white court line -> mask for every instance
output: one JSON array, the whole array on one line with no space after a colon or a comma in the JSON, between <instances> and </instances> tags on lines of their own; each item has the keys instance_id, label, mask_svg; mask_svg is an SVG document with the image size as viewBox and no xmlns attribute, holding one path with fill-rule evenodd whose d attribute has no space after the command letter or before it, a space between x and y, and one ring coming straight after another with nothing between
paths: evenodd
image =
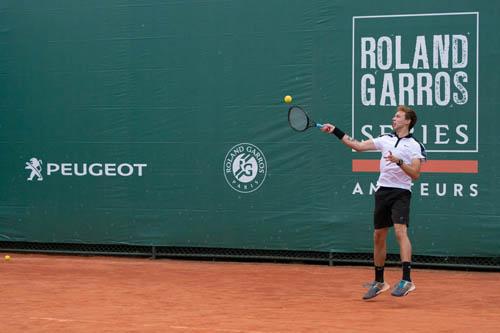
<instances>
[{"instance_id":1,"label":"white court line","mask_svg":"<svg viewBox=\"0 0 500 333\"><path fill-rule=\"evenodd\" d=\"M28 319L33 320L43 320L61 322L80 322L99 323L105 323L102 321L87 320L73 319L65 319L49 317L31 317Z\"/></svg>"},{"instance_id":2,"label":"white court line","mask_svg":"<svg viewBox=\"0 0 500 333\"><path fill-rule=\"evenodd\" d=\"M248 330L228 329L226 329L218 328L213 330L216 332L220 332L239 333L269 333L271 332L260 331ZM191 330L205 330L205 331L210 328L204 327L206 328L201 327L183 326L168 326L173 329Z\"/></svg>"},{"instance_id":3,"label":"white court line","mask_svg":"<svg viewBox=\"0 0 500 333\"><path fill-rule=\"evenodd\" d=\"M271 332L265 331L246 330L232 329L214 328L204 327L182 326L175 325L170 325L169 328L173 329L194 331L193 330L201 331L212 330L215 332L241 333L269 333ZM70 319L65 319L49 317L30 317L29 320L43 320L61 322L78 322L99 323L103 324L107 322L99 321L88 320ZM142 326L159 326L157 324L150 325L146 324Z\"/></svg>"}]
</instances>

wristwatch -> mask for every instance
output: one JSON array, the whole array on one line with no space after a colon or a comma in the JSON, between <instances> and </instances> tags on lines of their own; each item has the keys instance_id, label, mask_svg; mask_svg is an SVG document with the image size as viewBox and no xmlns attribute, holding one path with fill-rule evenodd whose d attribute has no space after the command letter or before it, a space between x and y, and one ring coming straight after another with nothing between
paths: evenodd
<instances>
[{"instance_id":1,"label":"wristwatch","mask_svg":"<svg viewBox=\"0 0 500 333\"><path fill-rule=\"evenodd\" d=\"M399 166L402 166L404 162L402 159L399 159L397 163L395 163Z\"/></svg>"}]
</instances>

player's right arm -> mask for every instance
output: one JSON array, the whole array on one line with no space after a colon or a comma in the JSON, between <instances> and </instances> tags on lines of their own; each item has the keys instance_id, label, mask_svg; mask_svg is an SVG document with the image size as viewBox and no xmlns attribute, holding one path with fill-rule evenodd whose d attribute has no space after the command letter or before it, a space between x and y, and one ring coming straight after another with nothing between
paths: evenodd
<instances>
[{"instance_id":1,"label":"player's right arm","mask_svg":"<svg viewBox=\"0 0 500 333\"><path fill-rule=\"evenodd\" d=\"M346 134L342 137L342 139L341 140L343 144L352 149L359 152L361 151L376 150L375 144L374 143L372 139L369 139L365 141L361 141L361 142L353 138ZM326 133L333 133L335 129L335 126L331 124L327 123L328 124L324 124L320 131L322 131Z\"/></svg>"}]
</instances>

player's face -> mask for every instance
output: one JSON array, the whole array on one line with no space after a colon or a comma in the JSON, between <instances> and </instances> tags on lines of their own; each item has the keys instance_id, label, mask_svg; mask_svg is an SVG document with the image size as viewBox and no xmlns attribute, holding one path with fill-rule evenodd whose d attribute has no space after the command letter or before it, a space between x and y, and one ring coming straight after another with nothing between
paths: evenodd
<instances>
[{"instance_id":1,"label":"player's face","mask_svg":"<svg viewBox=\"0 0 500 333\"><path fill-rule=\"evenodd\" d=\"M410 122L410 119L406 119L405 117L405 113L402 111L397 111L392 119L392 124L393 130L397 131L398 130L405 127L405 126L409 126Z\"/></svg>"}]
</instances>

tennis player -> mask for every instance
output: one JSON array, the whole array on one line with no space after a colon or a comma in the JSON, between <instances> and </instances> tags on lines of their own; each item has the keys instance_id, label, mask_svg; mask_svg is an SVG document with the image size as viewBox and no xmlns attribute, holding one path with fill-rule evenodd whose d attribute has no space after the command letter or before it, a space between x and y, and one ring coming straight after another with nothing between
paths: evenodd
<instances>
[{"instance_id":1,"label":"tennis player","mask_svg":"<svg viewBox=\"0 0 500 333\"><path fill-rule=\"evenodd\" d=\"M411 260L412 248L407 232L409 222L411 191L412 180L417 180L420 175L421 163L426 160L426 154L424 146L411 135L410 130L415 126L417 119L415 111L406 106L398 106L392 121L393 133L360 142L350 137L337 127L328 123L321 128L322 132L331 133L338 137L344 145L357 151L363 151L374 150L381 151L382 155L380 162L380 173L375 194L374 223L374 260L375 280L367 285L369 290L364 294L363 299L370 299L389 289L390 285L384 281L384 268L386 256L386 239L390 227L394 227L395 234L399 245L403 272L401 280L392 291L392 296L404 296L416 289L411 277Z\"/></svg>"}]
</instances>

